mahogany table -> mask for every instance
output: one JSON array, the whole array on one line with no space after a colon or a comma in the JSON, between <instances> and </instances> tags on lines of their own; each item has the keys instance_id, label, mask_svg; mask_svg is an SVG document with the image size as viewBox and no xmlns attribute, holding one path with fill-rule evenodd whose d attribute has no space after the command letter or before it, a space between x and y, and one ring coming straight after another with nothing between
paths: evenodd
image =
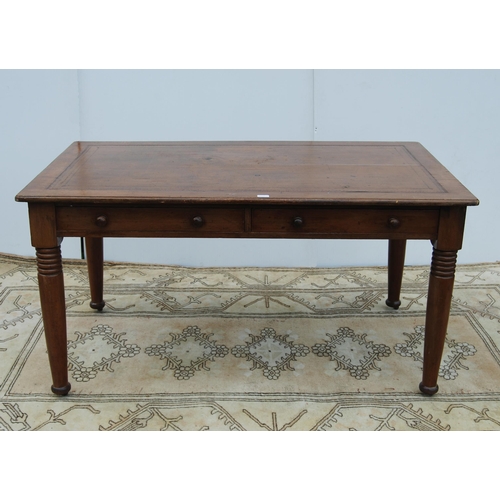
<instances>
[{"instance_id":1,"label":"mahogany table","mask_svg":"<svg viewBox=\"0 0 500 500\"><path fill-rule=\"evenodd\" d=\"M147 143L107 142L75 142L70 146L16 196L16 200L28 203L32 245L36 248L40 298L54 393L62 396L69 392L65 301L60 244L63 237L85 237L93 309L103 309L103 237L332 238L386 239L389 243L387 306L398 308L407 239L430 239L433 245L426 314L423 377L419 387L424 394L432 395L438 391L437 381L449 316L457 252L461 248L467 207L479 204L478 200L461 184L419 143L411 142L163 142Z\"/></svg>"}]
</instances>

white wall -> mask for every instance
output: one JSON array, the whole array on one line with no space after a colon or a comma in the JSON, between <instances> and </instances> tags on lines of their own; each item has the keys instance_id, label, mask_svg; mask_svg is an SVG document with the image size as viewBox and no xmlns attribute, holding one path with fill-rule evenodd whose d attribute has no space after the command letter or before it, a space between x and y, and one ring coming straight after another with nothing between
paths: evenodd
<instances>
[{"instance_id":1,"label":"white wall","mask_svg":"<svg viewBox=\"0 0 500 500\"><path fill-rule=\"evenodd\" d=\"M276 71L226 70L146 70L141 71L121 70L80 71L81 125L82 140L302 140L313 140L313 72L309 70Z\"/></svg>"},{"instance_id":2,"label":"white wall","mask_svg":"<svg viewBox=\"0 0 500 500\"><path fill-rule=\"evenodd\" d=\"M77 71L65 70L0 70L0 182L2 193L0 197L1 228L0 251L14 254L27 255L34 255L30 240L27 205L23 203L16 203L13 198L34 176L44 168L72 142L79 139L79 117ZM80 245L74 240L65 242L65 248L70 256L77 256L75 249Z\"/></svg>"},{"instance_id":3,"label":"white wall","mask_svg":"<svg viewBox=\"0 0 500 500\"><path fill-rule=\"evenodd\" d=\"M16 71L2 70L0 74L0 173L4 195L0 200L4 215L0 251L31 255L26 205L13 202L14 195L73 140L414 140L422 143L481 200L481 206L469 208L464 248L459 255L459 262L497 261L498 236L493 228L500 206L495 190L500 174L496 152L500 119L500 71L282 70L234 70ZM330 266L343 265L386 265L386 241L201 240L106 240L105 259L207 266L232 265ZM430 257L429 242L409 242L407 260L408 264L428 264ZM63 242L63 256L79 257L79 240L68 238Z\"/></svg>"}]
</instances>

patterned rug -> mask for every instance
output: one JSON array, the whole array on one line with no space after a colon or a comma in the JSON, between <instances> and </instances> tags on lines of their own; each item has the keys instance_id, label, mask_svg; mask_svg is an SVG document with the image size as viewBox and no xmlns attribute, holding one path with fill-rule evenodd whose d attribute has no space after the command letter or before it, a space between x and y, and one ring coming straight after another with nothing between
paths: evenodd
<instances>
[{"instance_id":1,"label":"patterned rug","mask_svg":"<svg viewBox=\"0 0 500 500\"><path fill-rule=\"evenodd\" d=\"M72 390L67 397L53 396L38 296L35 259L0 254L0 429L14 431L37 430L189 430L235 431L280 430L350 430L391 431L500 430L500 268L500 264L464 265L458 267L447 339L439 379L440 393L430 398L417 391L421 377L428 267L408 267L405 271L400 309L396 312L386 306L387 268L191 268L171 266L105 263L105 309L100 313L89 308L88 278L84 261L64 260L68 325L68 364Z\"/></svg>"}]
</instances>

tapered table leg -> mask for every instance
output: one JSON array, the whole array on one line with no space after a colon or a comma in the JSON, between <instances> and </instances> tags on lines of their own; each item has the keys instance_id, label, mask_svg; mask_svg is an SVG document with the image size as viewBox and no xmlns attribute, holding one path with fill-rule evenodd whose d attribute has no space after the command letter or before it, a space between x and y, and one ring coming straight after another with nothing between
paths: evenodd
<instances>
[{"instance_id":1,"label":"tapered table leg","mask_svg":"<svg viewBox=\"0 0 500 500\"><path fill-rule=\"evenodd\" d=\"M433 252L429 284L426 317L424 351L423 379L419 387L424 394L431 395L435 394L438 390L437 380L447 331L453 288L457 255L457 251L444 251L434 248Z\"/></svg>"},{"instance_id":2,"label":"tapered table leg","mask_svg":"<svg viewBox=\"0 0 500 500\"><path fill-rule=\"evenodd\" d=\"M71 386L68 380L67 359L67 341L66 318L63 273L60 246L52 248L36 248L39 289L44 329L53 383L51 389L54 394L65 395L70 391Z\"/></svg>"},{"instance_id":3,"label":"tapered table leg","mask_svg":"<svg viewBox=\"0 0 500 500\"><path fill-rule=\"evenodd\" d=\"M95 237L87 237L85 239L90 290L91 294L91 298L90 307L101 312L104 307L105 303L103 299L103 238Z\"/></svg>"},{"instance_id":4,"label":"tapered table leg","mask_svg":"<svg viewBox=\"0 0 500 500\"><path fill-rule=\"evenodd\" d=\"M406 246L406 240L389 240L388 263L388 297L386 301L387 306L397 309L401 306L400 295L403 275Z\"/></svg>"}]
</instances>

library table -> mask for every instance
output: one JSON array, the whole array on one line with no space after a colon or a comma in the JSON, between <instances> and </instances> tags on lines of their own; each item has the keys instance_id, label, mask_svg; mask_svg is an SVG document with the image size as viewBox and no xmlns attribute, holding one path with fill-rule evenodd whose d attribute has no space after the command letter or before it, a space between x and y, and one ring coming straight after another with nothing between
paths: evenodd
<instances>
[{"instance_id":1,"label":"library table","mask_svg":"<svg viewBox=\"0 0 500 500\"><path fill-rule=\"evenodd\" d=\"M415 142L74 142L16 196L16 200L28 203L31 238L36 254L41 305L54 393L62 396L69 392L65 300L60 245L63 237L85 237L92 309L103 309L103 237L284 238L387 239L389 243L387 306L398 309L407 239L429 239L433 246L428 289L425 330L423 378L419 386L421 392L430 396L438 391L437 379L447 330L454 280L457 251L461 248L467 206L478 205L478 200L420 144Z\"/></svg>"}]
</instances>

